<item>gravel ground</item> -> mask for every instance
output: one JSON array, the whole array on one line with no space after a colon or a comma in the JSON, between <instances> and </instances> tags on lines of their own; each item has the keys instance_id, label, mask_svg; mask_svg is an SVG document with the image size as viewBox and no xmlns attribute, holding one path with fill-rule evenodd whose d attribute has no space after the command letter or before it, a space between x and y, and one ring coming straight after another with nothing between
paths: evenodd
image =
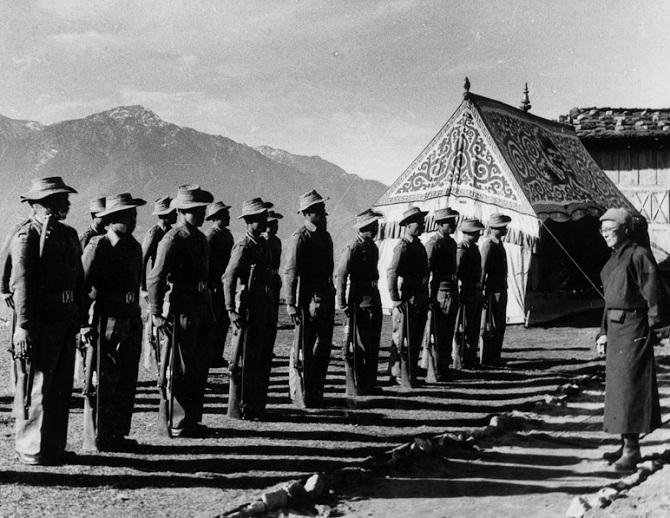
<instances>
[{"instance_id":1,"label":"gravel ground","mask_svg":"<svg viewBox=\"0 0 670 518\"><path fill-rule=\"evenodd\" d=\"M293 332L285 324L278 332L267 417L263 422L236 421L225 418L226 377L221 369L211 372L204 423L213 429L213 435L205 439L165 439L157 437L157 393L154 376L142 370L131 436L141 444L136 452L79 456L77 464L59 467L26 467L14 460L9 379L9 355L1 355L0 368L5 374L0 383L0 462L0 515L36 517L48 516L212 516L256 497L262 489L303 474L340 468L417 436L485 425L490 414L528 408L576 373L591 371L602 363L594 360L592 345L598 316L588 315L549 329L509 327L505 346L508 368L464 373L450 383L425 385L408 393L388 385L387 376L381 376L385 395L347 400L344 396L344 370L339 348L334 348L327 386L327 408L303 412L290 406L287 387L288 351ZM70 416L69 449L80 452L83 399L76 388ZM386 369L387 346L390 340L390 320L384 326L380 373ZM334 341L339 345L342 329L338 320ZM3 329L2 342L6 342L9 332Z\"/></svg>"}]
</instances>

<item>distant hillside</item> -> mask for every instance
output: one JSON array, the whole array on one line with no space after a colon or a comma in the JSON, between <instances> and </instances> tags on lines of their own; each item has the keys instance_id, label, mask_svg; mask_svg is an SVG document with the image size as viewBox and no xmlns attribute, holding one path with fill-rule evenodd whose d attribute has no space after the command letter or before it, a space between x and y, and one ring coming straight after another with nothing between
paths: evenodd
<instances>
[{"instance_id":1,"label":"distant hillside","mask_svg":"<svg viewBox=\"0 0 670 518\"><path fill-rule=\"evenodd\" d=\"M327 208L330 215L329 228L339 248L350 235L354 215L374 202L386 188L383 184L358 177L319 157L299 156L265 146L255 149L222 136L211 135L163 121L154 113L140 106L124 106L78 119L48 125L0 117L0 215L7 224L22 217L27 209L18 202L18 195L27 190L33 177L60 175L81 193L72 197L73 208L67 222L81 231L88 223L87 207L89 198L127 191L151 201L160 196L174 193L179 184L196 183L213 192L214 196L232 205L233 231L239 233L243 228L237 219L242 201L257 196L271 200L286 217L282 222L280 236L286 238L300 221L296 214L298 195L315 187L322 195L331 197ZM137 235L141 235L152 221L150 207L141 209Z\"/></svg>"}]
</instances>

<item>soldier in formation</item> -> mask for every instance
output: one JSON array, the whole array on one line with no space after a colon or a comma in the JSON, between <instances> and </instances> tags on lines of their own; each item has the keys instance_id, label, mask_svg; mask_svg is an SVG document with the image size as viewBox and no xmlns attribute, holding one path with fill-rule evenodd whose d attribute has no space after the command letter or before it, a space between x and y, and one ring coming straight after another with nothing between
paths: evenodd
<instances>
[{"instance_id":1,"label":"soldier in formation","mask_svg":"<svg viewBox=\"0 0 670 518\"><path fill-rule=\"evenodd\" d=\"M30 190L20 198L31 206L31 216L13 234L9 248L11 271L9 286L15 309L15 327L12 338L16 387L14 406L15 424L15 450L20 462L27 464L55 464L67 461L66 443L74 364L75 342L80 323L85 316L83 273L80 244L76 231L62 222L66 217L70 209L69 195L78 191L66 185L59 176L34 180Z\"/></svg>"},{"instance_id":2,"label":"soldier in formation","mask_svg":"<svg viewBox=\"0 0 670 518\"><path fill-rule=\"evenodd\" d=\"M252 419L260 419L264 414L273 353L275 320L272 314L274 307L270 294L271 266L271 253L268 244L261 235L266 227L268 211L260 197L244 202L240 218L244 220L246 227L246 232L243 238L234 245L224 277L225 304L230 321L235 328L230 366L231 380L229 395L228 415L235 418Z\"/></svg>"},{"instance_id":3,"label":"soldier in formation","mask_svg":"<svg viewBox=\"0 0 670 518\"><path fill-rule=\"evenodd\" d=\"M378 391L376 386L380 340L382 324L382 309L380 295L377 286L379 275L377 263L379 254L378 249L373 239L378 233L380 214L369 209L357 215L354 227L357 231L356 237L343 251L337 272L337 294L338 304L348 318L347 334L344 344L344 356L346 367L346 386L348 395L369 395Z\"/></svg>"},{"instance_id":4,"label":"soldier in formation","mask_svg":"<svg viewBox=\"0 0 670 518\"><path fill-rule=\"evenodd\" d=\"M273 335L272 342L275 343L276 335L282 283L281 276L279 272L281 261L282 247L282 243L277 234L279 226L279 220L284 218L282 214L273 210L268 210L266 228L263 236L269 245L271 256L271 271L270 286L273 309L272 311L274 323L272 330Z\"/></svg>"},{"instance_id":5,"label":"soldier in formation","mask_svg":"<svg viewBox=\"0 0 670 518\"><path fill-rule=\"evenodd\" d=\"M511 217L501 214L493 214L488 221L489 233L480 243L481 267L481 279L484 301L484 315L483 313L481 362L483 365L498 366L503 364L501 357L502 346L506 325L506 312L508 296L507 291L507 256L501 239L507 234L507 226L511 221Z\"/></svg>"},{"instance_id":6,"label":"soldier in formation","mask_svg":"<svg viewBox=\"0 0 670 518\"><path fill-rule=\"evenodd\" d=\"M234 242L232 234L228 228L230 222L229 205L219 201L210 205L207 209L206 221L212 221L212 226L207 230L206 235L209 248L209 282L208 286L212 295L212 302L215 320L212 335L212 367L227 367L228 365L223 355L225 343L230 323L225 306L222 279L229 261Z\"/></svg>"},{"instance_id":7,"label":"soldier in formation","mask_svg":"<svg viewBox=\"0 0 670 518\"><path fill-rule=\"evenodd\" d=\"M81 334L86 347L84 434L84 451L100 451L119 450L134 445L127 437L130 431L141 350L142 326L139 295L142 272L142 248L132 234L136 226L137 214L136 208L145 204L144 200L132 197L129 192L106 198L105 210L98 214L107 229L104 235L93 237L85 249L82 259L86 292L93 295L90 300L91 310L87 311L88 319L82 323ZM94 372L98 387L93 391Z\"/></svg>"},{"instance_id":8,"label":"soldier in formation","mask_svg":"<svg viewBox=\"0 0 670 518\"><path fill-rule=\"evenodd\" d=\"M159 243L155 263L147 278L150 311L155 328L170 332L170 340L164 341L168 352L161 351L161 368L170 370L160 377L171 383L161 404L164 431L172 437L189 436L201 436L206 430L201 423L204 395L211 358L211 335L213 319L213 311L208 286L208 266L209 256L207 240L199 228L204 223L207 207L213 200L213 196L196 185L184 185L179 188L177 195L171 204L178 211L178 222Z\"/></svg>"},{"instance_id":9,"label":"soldier in formation","mask_svg":"<svg viewBox=\"0 0 670 518\"><path fill-rule=\"evenodd\" d=\"M452 363L452 345L459 305L456 254L457 244L451 236L456 228L456 223L459 213L449 208L435 210L433 219L438 229L426 244L426 248L430 275L429 289L430 301L430 316L426 331L425 339L427 343L425 348L428 350L427 381L447 381L449 377L449 369Z\"/></svg>"},{"instance_id":10,"label":"soldier in formation","mask_svg":"<svg viewBox=\"0 0 670 518\"><path fill-rule=\"evenodd\" d=\"M317 191L313 190L300 196L299 213L303 215L304 223L292 236L287 252L285 275L287 313L296 326L296 334L289 360L289 375L290 395L295 404L300 407L319 407L323 404L325 378L329 364L334 322L334 288L332 278L334 260L332 239L326 229L327 217L324 198Z\"/></svg>"},{"instance_id":11,"label":"soldier in formation","mask_svg":"<svg viewBox=\"0 0 670 518\"><path fill-rule=\"evenodd\" d=\"M464 219L459 228L463 238L458 242L456 258L460 306L457 332L458 364L464 368L469 369L474 368L478 363L478 352L480 331L482 299L481 278L481 256L477 246L477 242L484 228L483 224L477 219Z\"/></svg>"},{"instance_id":12,"label":"soldier in formation","mask_svg":"<svg viewBox=\"0 0 670 518\"><path fill-rule=\"evenodd\" d=\"M428 261L425 248L418 237L424 232L426 212L416 207L412 207L405 211L399 225L404 228L404 233L400 241L396 246L387 273L388 288L393 307L392 313L393 329L391 352L389 363L389 372L392 381L400 384L407 389L417 386L417 368L428 308Z\"/></svg>"}]
</instances>

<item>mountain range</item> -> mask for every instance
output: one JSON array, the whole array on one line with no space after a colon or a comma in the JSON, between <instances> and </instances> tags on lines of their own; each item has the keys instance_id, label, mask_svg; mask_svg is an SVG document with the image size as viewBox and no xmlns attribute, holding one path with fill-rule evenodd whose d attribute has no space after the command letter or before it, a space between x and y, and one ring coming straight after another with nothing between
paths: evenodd
<instances>
[{"instance_id":1,"label":"mountain range","mask_svg":"<svg viewBox=\"0 0 670 518\"><path fill-rule=\"evenodd\" d=\"M296 213L299 195L312 189L328 197L329 227L337 249L354 233L351 227L355 214L370 206L387 188L382 183L346 173L342 168L317 156L301 156L267 146L254 148L219 135L212 135L164 121L155 113L140 106L122 106L83 118L44 125L37 122L0 117L0 216L6 224L0 231L3 238L13 221L20 221L29 210L19 202L18 196L27 190L33 177L61 176L80 193L71 197L72 207L67 223L81 231L89 224L88 203L91 198L128 191L149 201L147 207L140 208L136 235L141 241L143 232L152 224L151 203L157 196L173 195L180 184L195 183L212 192L215 198L233 206L231 229L237 236L243 231L242 224L236 219L243 201L258 196L274 202L276 210L285 215L280 225L280 237L287 238L301 220Z\"/></svg>"}]
</instances>

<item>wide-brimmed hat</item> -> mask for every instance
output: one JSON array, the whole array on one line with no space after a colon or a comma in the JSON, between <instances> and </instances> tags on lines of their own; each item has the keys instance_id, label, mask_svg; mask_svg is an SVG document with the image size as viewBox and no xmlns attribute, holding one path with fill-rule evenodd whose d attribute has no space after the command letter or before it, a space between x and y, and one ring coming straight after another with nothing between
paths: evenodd
<instances>
[{"instance_id":1,"label":"wide-brimmed hat","mask_svg":"<svg viewBox=\"0 0 670 518\"><path fill-rule=\"evenodd\" d=\"M170 205L172 200L171 196L164 196L159 198L154 201L154 209L152 215L160 216L167 215L176 210L175 208Z\"/></svg>"},{"instance_id":2,"label":"wide-brimmed hat","mask_svg":"<svg viewBox=\"0 0 670 518\"><path fill-rule=\"evenodd\" d=\"M223 211L227 211L232 207L220 201L217 201L208 206L205 220L212 220L218 214Z\"/></svg>"},{"instance_id":3,"label":"wide-brimmed hat","mask_svg":"<svg viewBox=\"0 0 670 518\"><path fill-rule=\"evenodd\" d=\"M97 217L104 217L111 214L145 205L146 201L139 198L133 198L131 194L126 192L117 195L111 196L105 198L105 210L98 213Z\"/></svg>"},{"instance_id":4,"label":"wide-brimmed hat","mask_svg":"<svg viewBox=\"0 0 670 518\"><path fill-rule=\"evenodd\" d=\"M268 216L267 220L270 221L275 221L281 219L284 217L281 213L274 211L270 210L272 211L268 211Z\"/></svg>"},{"instance_id":5,"label":"wide-brimmed hat","mask_svg":"<svg viewBox=\"0 0 670 518\"><path fill-rule=\"evenodd\" d=\"M605 221L613 221L621 225L628 227L630 227L632 222L632 217L630 213L627 209L623 208L610 208L598 219L602 222Z\"/></svg>"},{"instance_id":6,"label":"wide-brimmed hat","mask_svg":"<svg viewBox=\"0 0 670 518\"><path fill-rule=\"evenodd\" d=\"M188 209L206 206L213 202L213 195L209 192L202 189L199 185L193 184L187 184L179 187L178 190L177 195L171 202L170 206L176 209Z\"/></svg>"},{"instance_id":7,"label":"wide-brimmed hat","mask_svg":"<svg viewBox=\"0 0 670 518\"><path fill-rule=\"evenodd\" d=\"M399 223L400 226L404 226L420 219L424 219L428 213L427 211L423 211L418 207L409 207L403 214L403 216Z\"/></svg>"},{"instance_id":8,"label":"wide-brimmed hat","mask_svg":"<svg viewBox=\"0 0 670 518\"><path fill-rule=\"evenodd\" d=\"M459 227L459 230L464 233L473 233L478 232L484 230L484 226L478 219L474 218L469 218L463 220Z\"/></svg>"},{"instance_id":9,"label":"wide-brimmed hat","mask_svg":"<svg viewBox=\"0 0 670 518\"><path fill-rule=\"evenodd\" d=\"M383 214L382 214L371 209L368 209L356 215L355 221L353 227L353 228L357 229L361 229L383 218Z\"/></svg>"},{"instance_id":10,"label":"wide-brimmed hat","mask_svg":"<svg viewBox=\"0 0 670 518\"><path fill-rule=\"evenodd\" d=\"M457 219L460 213L459 212L448 207L435 210L433 216L433 220L437 223L451 219Z\"/></svg>"},{"instance_id":11,"label":"wide-brimmed hat","mask_svg":"<svg viewBox=\"0 0 670 518\"><path fill-rule=\"evenodd\" d=\"M35 201L43 199L50 195L62 193L78 193L75 189L65 184L61 177L55 176L57 177L48 177L32 180L31 187L28 192L20 196L21 202L31 201Z\"/></svg>"},{"instance_id":12,"label":"wide-brimmed hat","mask_svg":"<svg viewBox=\"0 0 670 518\"><path fill-rule=\"evenodd\" d=\"M508 216L500 213L496 213L491 215L487 223L490 228L501 228L506 226L510 223L512 219Z\"/></svg>"},{"instance_id":13,"label":"wide-brimmed hat","mask_svg":"<svg viewBox=\"0 0 670 518\"><path fill-rule=\"evenodd\" d=\"M97 216L99 212L105 211L105 200L107 200L103 197L101 198L96 198L90 201L89 206L89 212L94 215Z\"/></svg>"},{"instance_id":14,"label":"wide-brimmed hat","mask_svg":"<svg viewBox=\"0 0 670 518\"><path fill-rule=\"evenodd\" d=\"M325 201L329 199L321 196L315 189L300 196L299 201L299 207L298 213L304 212L309 208L315 205L320 204L325 204Z\"/></svg>"},{"instance_id":15,"label":"wide-brimmed hat","mask_svg":"<svg viewBox=\"0 0 670 518\"><path fill-rule=\"evenodd\" d=\"M264 205L263 200L259 197L252 199L244 202L242 206L242 214L237 218L240 219L265 214L267 215L267 209Z\"/></svg>"}]
</instances>

